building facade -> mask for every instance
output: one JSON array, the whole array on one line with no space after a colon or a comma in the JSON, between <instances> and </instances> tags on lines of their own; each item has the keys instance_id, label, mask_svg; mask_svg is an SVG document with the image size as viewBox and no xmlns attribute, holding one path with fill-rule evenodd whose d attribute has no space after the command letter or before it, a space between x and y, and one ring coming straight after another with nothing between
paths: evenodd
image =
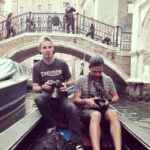
<instances>
[{"instance_id":1,"label":"building facade","mask_svg":"<svg viewBox=\"0 0 150 150\"><path fill-rule=\"evenodd\" d=\"M81 0L80 3L81 8L80 9L82 10L82 14L89 17L93 18L101 22L114 26L120 26L122 27L124 31L131 31L132 25L132 14L130 13L128 13L128 4L133 2L126 0L112 0L114 1L106 0Z\"/></svg>"},{"instance_id":2,"label":"building facade","mask_svg":"<svg viewBox=\"0 0 150 150\"><path fill-rule=\"evenodd\" d=\"M150 22L149 24L150 16L150 1L148 0L112 0L114 1L106 0L81 0L80 5L83 11L82 12L83 15L93 18L107 24L115 26L121 26L124 32L125 31L132 31L131 48L130 52L131 58L131 74L129 79L127 82L129 82L131 95L136 94L140 94L147 85L150 85L150 35L149 37L150 31Z\"/></svg>"},{"instance_id":3,"label":"building facade","mask_svg":"<svg viewBox=\"0 0 150 150\"><path fill-rule=\"evenodd\" d=\"M4 15L4 8L5 0L0 0L0 21L4 20L5 16Z\"/></svg>"},{"instance_id":4,"label":"building facade","mask_svg":"<svg viewBox=\"0 0 150 150\"><path fill-rule=\"evenodd\" d=\"M54 12L59 13L64 13L65 11L65 2L67 1L61 0L12 0L12 11L14 15L17 15L31 11L32 12L47 12L56 13ZM75 0L68 0L68 2L70 2L75 7L78 5L75 2Z\"/></svg>"},{"instance_id":5,"label":"building facade","mask_svg":"<svg viewBox=\"0 0 150 150\"><path fill-rule=\"evenodd\" d=\"M150 2L149 0L145 0L139 1L141 0L135 0L135 2L131 5L130 6L130 10L133 14L132 33L131 53L131 75L129 81L131 83L139 83L139 91L141 87L141 86L150 84L150 35L149 37L150 33Z\"/></svg>"}]
</instances>

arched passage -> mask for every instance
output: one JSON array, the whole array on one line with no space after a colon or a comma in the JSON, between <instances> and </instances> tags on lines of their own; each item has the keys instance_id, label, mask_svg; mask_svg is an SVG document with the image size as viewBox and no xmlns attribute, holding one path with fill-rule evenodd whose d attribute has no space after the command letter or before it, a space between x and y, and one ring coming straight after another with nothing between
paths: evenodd
<instances>
[{"instance_id":1,"label":"arched passage","mask_svg":"<svg viewBox=\"0 0 150 150\"><path fill-rule=\"evenodd\" d=\"M86 49L83 49L82 47L72 44L64 42L56 41L54 41L54 45L56 53L62 53L70 55L77 57L81 59L83 59L84 56L86 61L88 62L91 56L96 55L101 55L103 58L105 62L105 68L104 66L105 72L105 73L111 76L115 83L117 88L120 91L124 91L125 93L126 85L127 87L126 81L128 77L121 68L120 68L108 59L106 58L102 55ZM29 43L28 45L24 45L21 47L14 49L5 55L5 57L10 58L18 62L21 62L28 58L29 58L39 53L37 49L37 43Z\"/></svg>"}]
</instances>

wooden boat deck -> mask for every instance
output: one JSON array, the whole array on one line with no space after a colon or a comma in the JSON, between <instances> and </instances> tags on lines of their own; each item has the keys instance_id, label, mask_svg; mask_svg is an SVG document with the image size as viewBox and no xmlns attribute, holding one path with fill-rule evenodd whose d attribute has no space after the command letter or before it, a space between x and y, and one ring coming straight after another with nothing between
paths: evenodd
<instances>
[{"instance_id":1,"label":"wooden boat deck","mask_svg":"<svg viewBox=\"0 0 150 150\"><path fill-rule=\"evenodd\" d=\"M13 150L11 149L20 150L28 150L30 149L29 146L35 140L39 134L39 129L41 130L43 129L43 125L44 124L40 123L41 117L40 113L36 110L34 110L34 111L27 116L26 116L15 124L13 125L2 133L0 135L0 150ZM130 146L128 147L123 146L125 147L122 149L135 150L150 150L150 134L145 132L142 128L138 127L133 123L129 120L123 116L119 115L120 120L122 124L122 131L123 141L124 145ZM85 144L89 144L88 138ZM127 133L126 134L126 129L129 132Z\"/></svg>"}]
</instances>

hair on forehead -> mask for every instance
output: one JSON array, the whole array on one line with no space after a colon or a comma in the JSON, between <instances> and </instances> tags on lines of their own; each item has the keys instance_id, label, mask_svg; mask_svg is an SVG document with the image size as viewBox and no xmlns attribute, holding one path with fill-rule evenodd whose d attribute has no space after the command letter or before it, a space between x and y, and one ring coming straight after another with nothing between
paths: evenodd
<instances>
[{"instance_id":1,"label":"hair on forehead","mask_svg":"<svg viewBox=\"0 0 150 150\"><path fill-rule=\"evenodd\" d=\"M89 62L89 67L101 66L104 65L104 61L102 57L100 56L94 55L96 56L92 56Z\"/></svg>"},{"instance_id":2,"label":"hair on forehead","mask_svg":"<svg viewBox=\"0 0 150 150\"><path fill-rule=\"evenodd\" d=\"M41 36L43 37L40 37L38 42L38 46L40 49L41 44L46 41L48 41L52 43L53 45L52 39L50 37L46 36Z\"/></svg>"}]
</instances>

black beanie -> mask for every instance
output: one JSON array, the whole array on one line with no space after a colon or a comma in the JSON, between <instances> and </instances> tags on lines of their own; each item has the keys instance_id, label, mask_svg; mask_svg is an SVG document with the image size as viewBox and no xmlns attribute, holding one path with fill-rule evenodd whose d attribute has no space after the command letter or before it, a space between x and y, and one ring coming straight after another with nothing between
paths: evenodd
<instances>
[{"instance_id":1,"label":"black beanie","mask_svg":"<svg viewBox=\"0 0 150 150\"><path fill-rule=\"evenodd\" d=\"M102 57L100 56L92 56L89 62L89 67L99 66L104 65L104 61Z\"/></svg>"}]
</instances>

